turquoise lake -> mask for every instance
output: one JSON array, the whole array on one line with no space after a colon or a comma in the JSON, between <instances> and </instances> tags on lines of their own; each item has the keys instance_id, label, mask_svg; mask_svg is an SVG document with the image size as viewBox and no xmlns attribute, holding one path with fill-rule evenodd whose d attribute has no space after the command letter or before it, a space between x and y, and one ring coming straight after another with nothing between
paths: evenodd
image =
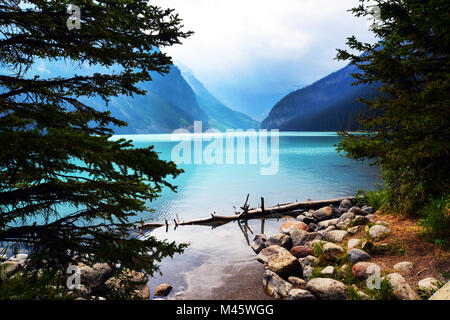
<instances>
[{"instance_id":1,"label":"turquoise lake","mask_svg":"<svg viewBox=\"0 0 450 320\"><path fill-rule=\"evenodd\" d=\"M172 181L178 188L178 192L174 193L168 189L163 190L161 197L148 205L156 211L150 215L155 221L173 220L178 215L180 220L208 217L213 212L223 215L234 215L233 206L240 207L244 202L247 194L251 194L249 200L251 207L258 207L261 197L265 198L266 206L295 201L316 200L352 195L359 189L373 189L375 184L379 181L377 169L367 164L348 159L336 152L337 134L333 132L299 132L297 133L279 133L279 159L278 172L273 175L261 175L261 168L267 166L249 163L250 153L250 138L246 137L246 145L239 147L236 138L234 150L227 149L224 142L224 153L233 152L236 160L239 155L247 157L244 164L205 164L184 164L178 165L186 171ZM131 139L136 147L155 146L155 150L160 153L160 158L170 161L173 148L179 143L169 134L151 134L149 135L130 135L113 137ZM212 142L202 141L202 151ZM195 135L197 141L205 139L206 135ZM138 218L149 219L149 215L145 214ZM195 136L187 135L188 140ZM217 136L223 137L224 133Z\"/></svg>"}]
</instances>

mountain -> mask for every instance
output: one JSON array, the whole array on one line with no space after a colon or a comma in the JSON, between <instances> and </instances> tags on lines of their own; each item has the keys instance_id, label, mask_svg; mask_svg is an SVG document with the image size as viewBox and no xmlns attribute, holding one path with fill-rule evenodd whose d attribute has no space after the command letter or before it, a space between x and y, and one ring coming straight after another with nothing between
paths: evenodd
<instances>
[{"instance_id":1,"label":"mountain","mask_svg":"<svg viewBox=\"0 0 450 320\"><path fill-rule=\"evenodd\" d=\"M167 75L161 75L157 73L151 73L152 81L140 83L138 87L146 91L146 95L136 95L132 97L122 95L111 97L108 104L98 97L81 97L81 101L101 111L110 111L113 116L128 123L128 127L113 127L115 133L122 134L168 133L181 128L192 130L194 121L202 121L202 129L215 128L222 131L229 129L240 129L259 128L259 123L245 114L230 109L209 93L202 83L191 74L183 75L177 66L173 65ZM52 62L40 61L32 68L31 75L37 75L43 78L59 76L68 77L75 75L87 75L97 72L107 73L115 70L96 66L84 66L79 68L62 61Z\"/></svg>"},{"instance_id":2,"label":"mountain","mask_svg":"<svg viewBox=\"0 0 450 320\"><path fill-rule=\"evenodd\" d=\"M197 96L197 101L199 105L205 112L209 118L208 122L211 127L223 131L227 129L239 128L244 130L251 129L259 129L259 123L255 120L243 113L231 109L226 106L209 92L204 86L192 73L183 70L182 74L184 78L189 84Z\"/></svg>"},{"instance_id":3,"label":"mountain","mask_svg":"<svg viewBox=\"0 0 450 320\"><path fill-rule=\"evenodd\" d=\"M202 121L202 130L213 128L222 131L229 129L240 129L259 128L259 123L242 113L230 109L209 93L202 83L191 74L182 74L178 67L172 66L170 72L164 76L157 74L152 75L153 81L142 83L139 87L147 91L146 95L132 97L122 96L111 99L107 106L101 103L96 102L96 108L102 110L110 110L112 115L127 122L129 126L122 128L114 127L115 132L119 134L134 133L168 133L180 128L192 130L194 121Z\"/></svg>"},{"instance_id":4,"label":"mountain","mask_svg":"<svg viewBox=\"0 0 450 320\"><path fill-rule=\"evenodd\" d=\"M85 101L99 110L109 110L114 117L124 120L128 123L128 127L114 127L115 133L122 134L130 134L135 133L139 134L150 133L168 133L180 128L192 129L194 121L203 121L203 129L209 129L208 122L209 118L203 109L198 105L196 95L192 89L182 76L180 71L176 66L172 66L169 73L163 76L158 74L152 74L152 81L146 82L139 84L139 88L147 91L146 95L135 95L134 97L124 96L112 97L107 106L99 99L90 99Z\"/></svg>"},{"instance_id":5,"label":"mountain","mask_svg":"<svg viewBox=\"0 0 450 320\"><path fill-rule=\"evenodd\" d=\"M269 115L261 124L261 128L274 129L278 129L282 131L327 131L356 130L361 129L361 125L357 122L358 115L369 111L363 104L355 101L360 97L368 98L373 91L369 86L363 85L354 86L350 84L356 81L351 74L358 72L357 66L347 65L347 66L304 88L294 91L283 98L274 106Z\"/></svg>"}]
</instances>

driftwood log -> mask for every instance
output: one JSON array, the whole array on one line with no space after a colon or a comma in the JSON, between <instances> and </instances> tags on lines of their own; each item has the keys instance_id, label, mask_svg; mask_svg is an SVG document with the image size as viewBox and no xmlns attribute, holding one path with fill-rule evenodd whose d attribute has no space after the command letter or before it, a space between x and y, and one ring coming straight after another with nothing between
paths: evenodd
<instances>
[{"instance_id":1,"label":"driftwood log","mask_svg":"<svg viewBox=\"0 0 450 320\"><path fill-rule=\"evenodd\" d=\"M296 202L281 204L276 205L278 206L264 208L264 199L261 197L261 203L262 207L260 208L249 209L247 202L248 202L248 195L246 201L243 207L240 208L244 210L242 213L232 216L222 216L213 214L208 218L188 221L178 222L176 226L189 225L211 225L212 223L223 224L232 221L256 218L296 211L297 210L319 209L326 206L333 205L339 205L341 201L346 200L354 201L357 197L348 197L333 199L316 201ZM158 223L142 223L139 225L139 229L154 229L168 224L166 219L166 224Z\"/></svg>"}]
</instances>

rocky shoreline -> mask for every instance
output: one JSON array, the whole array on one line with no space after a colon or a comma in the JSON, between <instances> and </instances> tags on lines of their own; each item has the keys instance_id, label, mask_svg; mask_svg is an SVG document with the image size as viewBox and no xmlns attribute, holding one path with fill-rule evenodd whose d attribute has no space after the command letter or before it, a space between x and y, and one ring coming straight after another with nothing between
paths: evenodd
<instances>
[{"instance_id":1,"label":"rocky shoreline","mask_svg":"<svg viewBox=\"0 0 450 320\"><path fill-rule=\"evenodd\" d=\"M288 212L291 217L280 225L273 225L270 230L277 233L267 236L261 233L256 235L250 245L257 255L255 261L262 262L263 266L248 285L254 287L258 285L258 275L261 271L262 283L260 295L278 299L301 300L348 300L399 299L403 300L436 299L450 299L450 284L445 284L438 275L426 272L419 278L410 276L411 269L420 270L424 267L417 260L403 261L389 259L388 264L383 253L393 249L387 241L395 237L395 233L399 226L380 212L373 212L372 208L367 206L357 207L349 200L344 200L339 204L323 207L317 210ZM63 289L65 297L78 300L135 299L148 300L150 296L147 275L142 272L127 270L119 274L107 264L99 263L89 266L79 262L77 266L81 275L81 286L73 290ZM21 275L26 265L28 258L27 254L21 253L13 256L0 256L0 282ZM172 289L170 285L164 283L157 286L152 296L161 297L169 295ZM240 279L246 271L238 271L232 276ZM115 296L102 295L105 291L116 292ZM378 285L378 288L369 287L368 284ZM233 284L225 290L234 290ZM385 259L380 265L380 257ZM389 291L385 285L389 283Z\"/></svg>"},{"instance_id":2,"label":"rocky shoreline","mask_svg":"<svg viewBox=\"0 0 450 320\"><path fill-rule=\"evenodd\" d=\"M329 206L301 213L297 216L295 221L287 221L280 226L280 232L268 237L263 234L256 234L251 246L257 256L257 260L264 264L263 286L267 294L277 299L302 300L366 300L383 299L418 300L431 296L432 300L450 300L450 285L430 277L419 280L415 289L412 288L405 279L412 268L412 263L408 261L397 263L389 270L385 270L371 261L373 254L381 252L387 244L376 244L381 240L388 238L392 232L387 222L378 220L379 212L374 213L370 206L357 207L348 200L343 200L338 207ZM364 237L347 240L348 237L356 234L363 230Z\"/></svg>"}]
</instances>

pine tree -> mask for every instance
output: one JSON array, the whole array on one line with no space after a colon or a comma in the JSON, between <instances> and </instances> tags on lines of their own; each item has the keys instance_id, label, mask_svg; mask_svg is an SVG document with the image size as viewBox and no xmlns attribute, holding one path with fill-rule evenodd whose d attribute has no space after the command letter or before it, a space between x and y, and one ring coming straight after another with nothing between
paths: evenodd
<instances>
[{"instance_id":1,"label":"pine tree","mask_svg":"<svg viewBox=\"0 0 450 320\"><path fill-rule=\"evenodd\" d=\"M168 73L172 60L158 49L178 43L191 34L182 30L183 26L179 17L171 10L149 5L147 0L78 0L81 13L80 28L69 29L67 25L69 0L30 0L18 6L17 1L7 0L0 3L0 193L0 244L10 246L25 245L30 251L30 268L36 270L40 268L62 270L77 256L79 261L89 264L103 262L135 270L146 270L150 275L157 269L157 262L182 250L181 246L151 237L147 240L139 240L132 236L137 213L149 211L146 205L160 194L162 188L176 189L166 178L178 176L182 172L174 163L160 160L153 147L133 148L131 141L110 139L113 133L108 127L114 125L125 126L125 122L112 117L109 112L98 112L81 98L101 97L106 103L111 96L145 94L137 86L140 81L151 81L151 72ZM54 75L45 78L31 75L30 71L37 61L64 61L74 67L75 73L69 77ZM77 71L91 65L101 66L106 72L79 76Z\"/></svg>"},{"instance_id":2,"label":"pine tree","mask_svg":"<svg viewBox=\"0 0 450 320\"><path fill-rule=\"evenodd\" d=\"M370 1L360 0L360 5L351 10L356 16L370 18L373 13L381 13L372 29L378 40L373 44L360 42L354 36L349 38L347 44L355 53L350 53L345 50L338 50L338 60L349 60L358 66L361 72L354 75L357 84L363 83L379 87L379 92L371 99L362 100L376 112L363 119L363 124L372 134L362 136L342 133L343 140L339 144L339 150L346 152L349 157L356 159L373 159L375 164L380 167L385 185L387 207L401 212L410 213L422 205L430 197L438 197L448 194L450 184L449 159L450 130L448 123L450 116L450 59L449 55L450 41L450 2L445 0L395 0L377 1L379 11L367 5Z\"/></svg>"}]
</instances>

